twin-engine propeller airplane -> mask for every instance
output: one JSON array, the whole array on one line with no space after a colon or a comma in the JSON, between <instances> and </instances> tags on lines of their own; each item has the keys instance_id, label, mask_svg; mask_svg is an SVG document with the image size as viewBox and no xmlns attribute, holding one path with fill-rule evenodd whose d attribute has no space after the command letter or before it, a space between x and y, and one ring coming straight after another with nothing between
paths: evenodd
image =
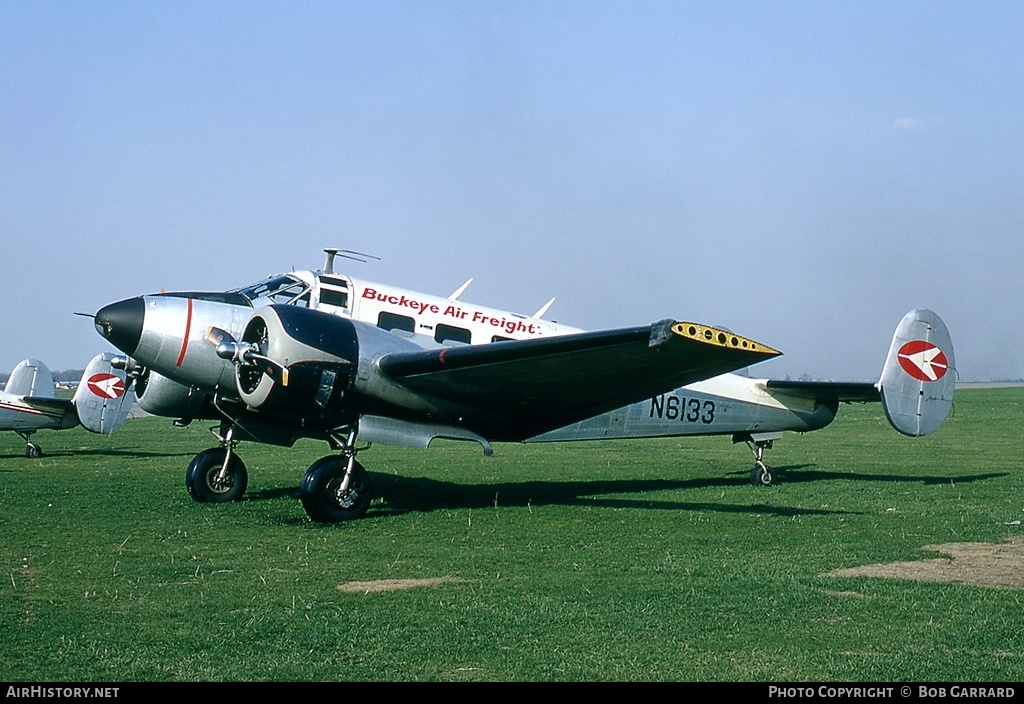
<instances>
[{"instance_id":1,"label":"twin-engine propeller airplane","mask_svg":"<svg viewBox=\"0 0 1024 704\"><path fill-rule=\"evenodd\" d=\"M124 422L133 405L125 370L112 368L113 354L104 353L92 358L72 399L58 398L51 371L39 360L27 359L19 363L12 372L0 397L0 430L14 430L26 441L26 458L39 458L42 454L41 448L31 440L32 433L41 429L67 429L81 425L92 432L106 434L113 432Z\"/></svg>"},{"instance_id":2,"label":"twin-engine propeller airplane","mask_svg":"<svg viewBox=\"0 0 1024 704\"><path fill-rule=\"evenodd\" d=\"M332 522L361 517L370 503L370 477L356 458L356 439L427 448L434 438L473 440L492 455L491 442L537 442L692 435L727 435L750 446L756 457L750 480L767 486L774 478L762 455L783 432L819 430L834 420L840 402L880 401L892 426L911 437L931 433L943 422L952 404L955 370L952 342L943 321L930 310L908 312L897 328L879 381L859 383L799 382L752 378L729 373L781 354L772 348L729 331L694 323L665 320L641 327L589 332L541 319L551 302L530 317L460 302L468 282L446 298L356 279L333 271L337 254L355 259L353 251L328 249L324 269L281 274L226 293L153 293L107 305L94 316L98 332L129 356L120 362L134 377L137 403L152 414L176 418L179 425L198 419L216 419L218 446L198 453L186 470L186 484L195 501L224 502L242 497L248 473L234 449L241 439L290 447L301 437L326 439L337 452L310 465L300 486L303 505L313 521Z\"/></svg>"}]
</instances>

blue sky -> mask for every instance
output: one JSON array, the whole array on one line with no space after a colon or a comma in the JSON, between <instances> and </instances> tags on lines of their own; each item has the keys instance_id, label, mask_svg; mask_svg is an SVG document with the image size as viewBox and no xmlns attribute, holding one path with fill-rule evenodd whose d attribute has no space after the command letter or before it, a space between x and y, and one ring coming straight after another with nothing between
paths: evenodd
<instances>
[{"instance_id":1,"label":"blue sky","mask_svg":"<svg viewBox=\"0 0 1024 704\"><path fill-rule=\"evenodd\" d=\"M282 270L320 267L325 246L373 253L382 261L348 266L353 275L444 295L474 276L464 300L530 314L554 296L549 318L591 329L639 325L667 317L720 325L783 350L785 356L759 367L768 376L875 379L897 320L914 306L936 309L952 330L962 380L1024 378L1024 5L1008 2L498 2L256 2L134 2L6 0L0 4L0 236L4 242L0 366L6 372L24 357L39 357L55 370L80 366L108 345L76 311L92 313L105 303L156 290L224 290Z\"/></svg>"}]
</instances>

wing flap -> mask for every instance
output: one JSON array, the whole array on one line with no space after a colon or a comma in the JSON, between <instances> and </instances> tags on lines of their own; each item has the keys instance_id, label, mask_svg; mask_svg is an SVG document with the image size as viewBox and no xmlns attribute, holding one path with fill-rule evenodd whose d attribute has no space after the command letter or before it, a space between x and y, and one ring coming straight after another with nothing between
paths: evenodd
<instances>
[{"instance_id":1,"label":"wing flap","mask_svg":"<svg viewBox=\"0 0 1024 704\"><path fill-rule=\"evenodd\" d=\"M647 326L536 339L392 354L379 360L380 371L398 383L445 406L461 423L492 439L511 440L529 437L685 385L753 364L781 354L775 349L722 330L701 325L667 320Z\"/></svg>"}]
</instances>

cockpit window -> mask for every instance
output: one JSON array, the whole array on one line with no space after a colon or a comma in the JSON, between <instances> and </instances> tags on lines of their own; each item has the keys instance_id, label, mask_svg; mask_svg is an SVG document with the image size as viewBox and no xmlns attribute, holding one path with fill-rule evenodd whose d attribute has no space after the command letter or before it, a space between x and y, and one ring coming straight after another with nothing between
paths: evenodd
<instances>
[{"instance_id":1,"label":"cockpit window","mask_svg":"<svg viewBox=\"0 0 1024 704\"><path fill-rule=\"evenodd\" d=\"M289 304L297 301L303 305L308 305L309 299L308 295L309 287L298 278L288 275L282 275L269 278L236 291L250 300L255 308L273 304Z\"/></svg>"}]
</instances>

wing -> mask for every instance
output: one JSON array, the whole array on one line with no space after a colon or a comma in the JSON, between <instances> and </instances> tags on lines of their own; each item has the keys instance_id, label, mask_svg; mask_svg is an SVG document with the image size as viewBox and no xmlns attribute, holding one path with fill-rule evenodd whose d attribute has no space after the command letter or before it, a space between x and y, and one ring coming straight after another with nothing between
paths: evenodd
<instances>
[{"instance_id":1,"label":"wing","mask_svg":"<svg viewBox=\"0 0 1024 704\"><path fill-rule=\"evenodd\" d=\"M877 402L881 400L880 392L876 384L871 382L839 382L793 381L769 380L767 384L768 391L777 391L789 395L825 403L830 402Z\"/></svg>"},{"instance_id":2,"label":"wing","mask_svg":"<svg viewBox=\"0 0 1024 704\"><path fill-rule=\"evenodd\" d=\"M493 440L519 440L629 404L678 387L725 373L781 354L777 350L731 333L702 325L667 320L644 327L575 334L538 339L398 353L383 357L378 365L382 373L399 384L428 398L465 426Z\"/></svg>"}]
</instances>

